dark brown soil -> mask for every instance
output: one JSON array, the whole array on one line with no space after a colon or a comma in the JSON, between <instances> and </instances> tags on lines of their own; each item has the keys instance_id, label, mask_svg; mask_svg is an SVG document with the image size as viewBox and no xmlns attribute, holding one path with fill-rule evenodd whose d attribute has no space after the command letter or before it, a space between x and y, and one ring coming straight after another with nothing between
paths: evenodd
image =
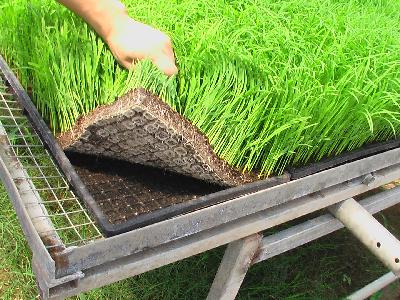
<instances>
[{"instance_id":1,"label":"dark brown soil","mask_svg":"<svg viewBox=\"0 0 400 300\"><path fill-rule=\"evenodd\" d=\"M85 155L77 155L72 153L68 153L68 157L91 194L106 216L111 224L116 224L121 223L133 217L193 199L208 194L221 190L221 187L185 176L176 174L158 169L120 161Z\"/></svg>"},{"instance_id":2,"label":"dark brown soil","mask_svg":"<svg viewBox=\"0 0 400 300\"><path fill-rule=\"evenodd\" d=\"M159 98L143 89L136 89L122 97L112 104L99 107L87 115L80 118L73 129L58 136L58 141L64 149L82 153L91 154L157 167L217 184L228 186L235 186L258 180L257 176L249 174L243 174L238 170L231 167L214 153L207 138L193 125L179 114L173 110Z\"/></svg>"}]
</instances>

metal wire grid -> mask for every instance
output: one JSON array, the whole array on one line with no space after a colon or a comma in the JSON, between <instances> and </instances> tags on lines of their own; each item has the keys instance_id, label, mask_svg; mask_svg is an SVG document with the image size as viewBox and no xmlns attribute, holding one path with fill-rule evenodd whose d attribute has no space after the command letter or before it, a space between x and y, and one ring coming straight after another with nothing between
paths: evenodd
<instances>
[{"instance_id":1,"label":"metal wire grid","mask_svg":"<svg viewBox=\"0 0 400 300\"><path fill-rule=\"evenodd\" d=\"M27 210L39 204L42 208L42 215L35 215L35 218L48 218L59 236L65 247L81 245L103 237L100 231L79 200L71 190L63 175L58 168L27 118L24 116L23 111L12 94L6 92L8 89L0 77L0 117L1 123L7 134L12 152L14 156L24 168L26 176L19 178L14 178L15 182L22 179L32 182L30 186L31 191L40 195L40 201L33 203L24 203ZM48 248L63 246L61 245L48 244ZM45 237L48 232L38 232L41 237Z\"/></svg>"}]
</instances>

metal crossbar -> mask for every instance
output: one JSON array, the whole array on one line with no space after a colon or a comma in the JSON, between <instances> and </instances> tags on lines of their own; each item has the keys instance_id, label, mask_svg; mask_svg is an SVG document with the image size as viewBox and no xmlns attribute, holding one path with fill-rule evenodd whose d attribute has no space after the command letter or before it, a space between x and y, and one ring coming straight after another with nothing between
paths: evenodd
<instances>
[{"instance_id":1,"label":"metal crossbar","mask_svg":"<svg viewBox=\"0 0 400 300\"><path fill-rule=\"evenodd\" d=\"M53 230L57 233L63 245L55 244L45 245L48 249L61 246L75 246L82 245L103 237L100 231L80 201L70 188L66 180L47 150L36 132L28 120L23 114L23 110L13 96L13 94L6 92L7 88L0 78L0 123L7 136L9 143L9 149L13 157L22 167L26 171L13 179L16 184L22 180L28 180L32 184L26 185L21 193L31 193L39 195L40 199L33 201L23 203L29 212L30 207L41 206L41 213L36 213L31 219L34 221L45 219L49 220L54 228L43 230L38 232L39 236L45 237Z\"/></svg>"}]
</instances>

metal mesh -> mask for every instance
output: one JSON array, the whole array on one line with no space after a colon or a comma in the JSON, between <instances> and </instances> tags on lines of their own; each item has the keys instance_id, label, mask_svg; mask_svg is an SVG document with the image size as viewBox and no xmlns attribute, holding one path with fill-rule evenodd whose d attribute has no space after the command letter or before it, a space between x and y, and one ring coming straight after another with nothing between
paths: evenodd
<instances>
[{"instance_id":1,"label":"metal mesh","mask_svg":"<svg viewBox=\"0 0 400 300\"><path fill-rule=\"evenodd\" d=\"M69 185L46 149L16 100L13 95L7 92L7 87L0 77L0 119L9 139L12 154L24 168L26 176L18 178L14 178L15 184L20 180L29 180L31 191L40 196L39 204L42 208L43 215L35 215L35 218L48 218L54 227L54 231L58 234L62 242L66 246L74 246L81 245L102 237L98 228L80 201L70 189ZM27 211L34 206L38 206L38 202L32 203L25 203ZM38 232L41 237L46 236L46 232ZM62 245L47 245L47 247L56 247Z\"/></svg>"}]
</instances>

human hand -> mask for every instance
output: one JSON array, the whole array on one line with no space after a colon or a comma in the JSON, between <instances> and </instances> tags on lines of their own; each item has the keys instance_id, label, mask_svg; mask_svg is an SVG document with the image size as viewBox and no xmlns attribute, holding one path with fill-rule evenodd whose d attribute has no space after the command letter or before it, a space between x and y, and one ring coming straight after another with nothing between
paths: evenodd
<instances>
[{"instance_id":1,"label":"human hand","mask_svg":"<svg viewBox=\"0 0 400 300\"><path fill-rule=\"evenodd\" d=\"M117 61L126 68L130 69L134 65L135 61L148 58L165 74L170 76L177 73L178 70L175 64L175 59L170 38L164 33L152 27L136 21L129 17L123 3L118 0L57 0L61 3L79 15L105 40Z\"/></svg>"},{"instance_id":2,"label":"human hand","mask_svg":"<svg viewBox=\"0 0 400 300\"><path fill-rule=\"evenodd\" d=\"M164 33L152 27L134 20L127 15L120 15L113 23L109 32L104 38L117 61L123 66L128 69L132 68L136 60L149 59L164 73L169 76L176 74L178 70L175 64L175 59L170 38Z\"/></svg>"}]
</instances>

